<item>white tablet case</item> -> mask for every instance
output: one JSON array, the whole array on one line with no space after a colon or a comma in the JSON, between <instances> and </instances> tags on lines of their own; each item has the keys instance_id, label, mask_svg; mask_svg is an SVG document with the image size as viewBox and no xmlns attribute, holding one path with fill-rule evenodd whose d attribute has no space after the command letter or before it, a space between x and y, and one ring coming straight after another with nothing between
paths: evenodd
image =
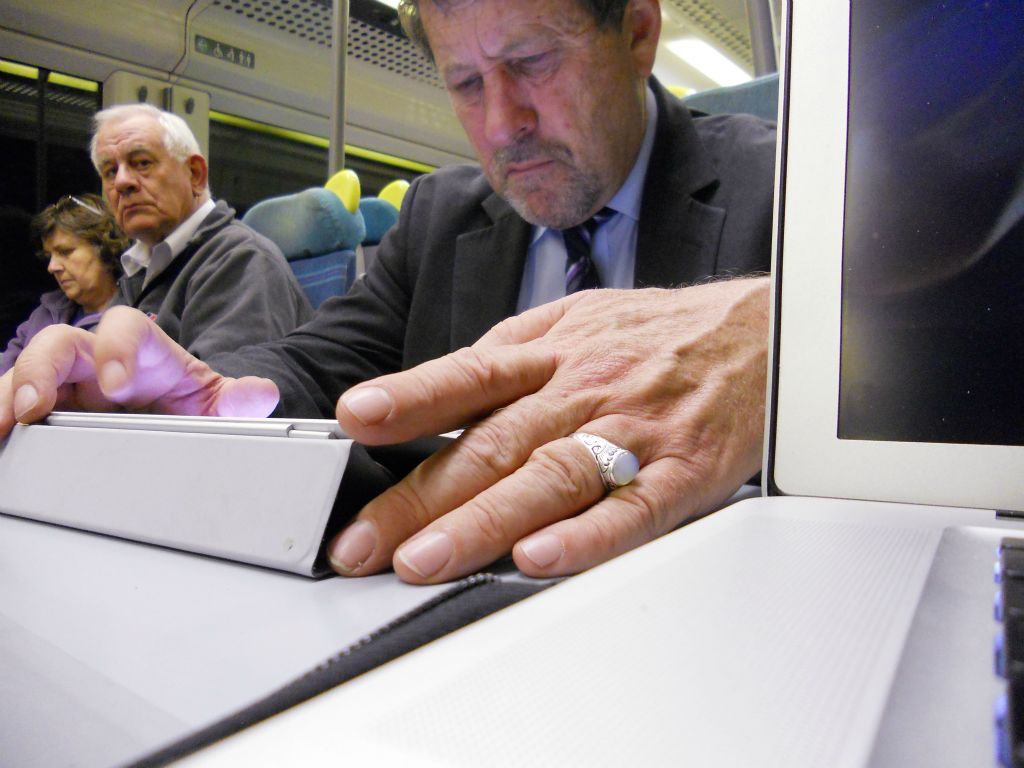
<instances>
[{"instance_id":1,"label":"white tablet case","mask_svg":"<svg viewBox=\"0 0 1024 768\"><path fill-rule=\"evenodd\" d=\"M6 443L0 445L0 512L307 575L316 575L317 557L352 447L335 422L310 420L185 418L123 415L55 414L47 424L16 426Z\"/></svg>"}]
</instances>

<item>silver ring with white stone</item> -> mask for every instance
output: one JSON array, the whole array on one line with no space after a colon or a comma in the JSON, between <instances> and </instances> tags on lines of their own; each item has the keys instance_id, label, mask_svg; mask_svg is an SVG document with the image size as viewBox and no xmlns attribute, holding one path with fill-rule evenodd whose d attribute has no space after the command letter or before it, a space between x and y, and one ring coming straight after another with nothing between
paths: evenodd
<instances>
[{"instance_id":1,"label":"silver ring with white stone","mask_svg":"<svg viewBox=\"0 0 1024 768\"><path fill-rule=\"evenodd\" d=\"M639 470L639 462L636 456L631 452L614 444L599 436L583 432L576 432L569 436L584 444L597 463L598 469L607 491L629 484L635 477Z\"/></svg>"}]
</instances>

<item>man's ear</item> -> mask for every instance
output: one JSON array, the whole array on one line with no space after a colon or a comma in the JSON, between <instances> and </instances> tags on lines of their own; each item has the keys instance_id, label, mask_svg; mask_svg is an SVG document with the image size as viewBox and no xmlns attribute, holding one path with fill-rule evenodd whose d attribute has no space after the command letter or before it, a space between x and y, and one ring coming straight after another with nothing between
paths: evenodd
<instances>
[{"instance_id":1,"label":"man's ear","mask_svg":"<svg viewBox=\"0 0 1024 768\"><path fill-rule=\"evenodd\" d=\"M625 9L623 20L623 34L627 36L631 53L639 76L645 79L652 73L661 29L661 12L659 0L630 0Z\"/></svg>"},{"instance_id":2,"label":"man's ear","mask_svg":"<svg viewBox=\"0 0 1024 768\"><path fill-rule=\"evenodd\" d=\"M194 154L189 157L186 161L186 166L189 170L191 187L193 192L193 195L197 197L203 193L207 187L208 177L208 168L206 160L202 155Z\"/></svg>"}]
</instances>

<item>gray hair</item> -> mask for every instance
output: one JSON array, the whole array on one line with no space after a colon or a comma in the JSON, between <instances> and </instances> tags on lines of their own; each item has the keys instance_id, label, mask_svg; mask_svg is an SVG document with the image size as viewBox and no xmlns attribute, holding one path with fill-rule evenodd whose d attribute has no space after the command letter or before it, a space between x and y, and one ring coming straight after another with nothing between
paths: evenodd
<instances>
[{"instance_id":1,"label":"gray hair","mask_svg":"<svg viewBox=\"0 0 1024 768\"><path fill-rule=\"evenodd\" d=\"M398 16L404 31L413 43L433 62L434 58L419 12L420 0L400 0L398 7ZM600 29L620 29L629 0L576 0L579 5L591 15ZM426 0L443 11L462 3L472 2L475 0Z\"/></svg>"},{"instance_id":2,"label":"gray hair","mask_svg":"<svg viewBox=\"0 0 1024 768\"><path fill-rule=\"evenodd\" d=\"M190 156L202 154L195 136L185 121L177 115L163 111L149 104L138 103L108 107L98 112L93 117L93 130L90 142L90 158L96 170L100 171L97 154L97 137L101 129L107 124L120 122L138 116L147 116L157 121L163 130L163 144L173 159L183 164Z\"/></svg>"}]
</instances>

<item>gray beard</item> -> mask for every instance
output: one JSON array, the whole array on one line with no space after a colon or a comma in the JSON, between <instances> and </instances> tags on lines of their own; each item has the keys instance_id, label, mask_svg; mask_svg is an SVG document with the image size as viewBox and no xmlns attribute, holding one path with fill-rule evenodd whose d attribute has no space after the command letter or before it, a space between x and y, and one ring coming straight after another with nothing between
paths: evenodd
<instances>
[{"instance_id":1,"label":"gray beard","mask_svg":"<svg viewBox=\"0 0 1024 768\"><path fill-rule=\"evenodd\" d=\"M495 154L493 164L497 177L505 178L508 164L530 161L539 158L552 159L572 169L569 182L559 189L543 189L538 186L511 192L507 184L498 192L521 217L531 224L558 229L566 229L584 222L600 203L602 193L600 180L575 168L571 152L564 145L544 143L529 137L520 142L505 148ZM547 192L543 198L543 209L539 210L529 205L526 200L539 191Z\"/></svg>"}]
</instances>

